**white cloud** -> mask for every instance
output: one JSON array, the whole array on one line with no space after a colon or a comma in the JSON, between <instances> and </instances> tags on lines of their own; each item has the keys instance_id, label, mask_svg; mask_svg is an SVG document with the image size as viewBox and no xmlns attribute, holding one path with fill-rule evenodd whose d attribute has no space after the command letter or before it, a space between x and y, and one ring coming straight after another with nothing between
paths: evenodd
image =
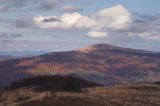
<instances>
[{"instance_id":1,"label":"white cloud","mask_svg":"<svg viewBox=\"0 0 160 106\"><path fill-rule=\"evenodd\" d=\"M58 21L50 22L45 22L45 20L47 20L48 18L48 20L52 18L59 20L59 18L55 16L48 17L44 16L40 16L42 15L39 16L34 18L35 25L39 27L40 28L44 29L55 28L64 28L64 24L62 24L62 23Z\"/></svg>"},{"instance_id":2,"label":"white cloud","mask_svg":"<svg viewBox=\"0 0 160 106\"><path fill-rule=\"evenodd\" d=\"M87 36L96 38L101 37L107 37L108 35L108 33L107 32L99 31L91 31L87 33Z\"/></svg>"},{"instance_id":3,"label":"white cloud","mask_svg":"<svg viewBox=\"0 0 160 106\"><path fill-rule=\"evenodd\" d=\"M63 14L64 15L58 17L56 16L44 17L46 16L39 16L34 18L35 25L39 27L40 28L48 29L49 28L60 28L64 29L71 28L85 28L92 31L90 32L94 32L91 30L96 30L100 32L100 30L108 29L113 30L125 30L129 28L131 23L132 23L131 13L125 8L121 5L116 5L116 6L109 8L103 9L99 11L95 12L95 13L88 16L87 15L83 15L77 12L73 13L69 13ZM47 22L43 21L50 18L55 18L55 20L53 21Z\"/></svg>"},{"instance_id":4,"label":"white cloud","mask_svg":"<svg viewBox=\"0 0 160 106\"><path fill-rule=\"evenodd\" d=\"M64 29L74 27L78 20L83 17L81 14L77 13L74 13L70 14L65 14L60 17L54 16L47 17L45 16L39 16L34 18L35 25L36 25L41 28L47 29L52 28L59 28ZM56 19L55 20L47 22L43 21L46 19L50 19L52 18Z\"/></svg>"},{"instance_id":5,"label":"white cloud","mask_svg":"<svg viewBox=\"0 0 160 106\"><path fill-rule=\"evenodd\" d=\"M98 23L96 22L97 21L88 16L84 16L80 18L75 25L75 27L80 28L94 29L95 29L96 26L98 26Z\"/></svg>"},{"instance_id":6,"label":"white cloud","mask_svg":"<svg viewBox=\"0 0 160 106\"><path fill-rule=\"evenodd\" d=\"M156 34L157 33L147 32L142 32L138 34L140 35L139 36L142 38L154 40L160 40L160 35Z\"/></svg>"},{"instance_id":7,"label":"white cloud","mask_svg":"<svg viewBox=\"0 0 160 106\"><path fill-rule=\"evenodd\" d=\"M102 28L109 28L113 30L124 30L128 28L129 28L130 24L132 23L132 19L131 14L126 8L121 5L116 5L116 6L109 8L103 9L97 12L92 16L95 21L96 19L97 24L97 28L101 29Z\"/></svg>"},{"instance_id":8,"label":"white cloud","mask_svg":"<svg viewBox=\"0 0 160 106\"><path fill-rule=\"evenodd\" d=\"M155 40L160 40L160 35L157 33L153 32L149 32L145 31L146 32L127 32L127 35L130 37L138 36L144 39Z\"/></svg>"},{"instance_id":9,"label":"white cloud","mask_svg":"<svg viewBox=\"0 0 160 106\"><path fill-rule=\"evenodd\" d=\"M151 33L149 32L142 32L138 34L139 36L143 38L146 37L150 37L151 35Z\"/></svg>"},{"instance_id":10,"label":"white cloud","mask_svg":"<svg viewBox=\"0 0 160 106\"><path fill-rule=\"evenodd\" d=\"M127 32L127 34L129 37L133 37L137 35L139 34L136 32L135 33L131 32Z\"/></svg>"},{"instance_id":11,"label":"white cloud","mask_svg":"<svg viewBox=\"0 0 160 106\"><path fill-rule=\"evenodd\" d=\"M80 19L83 17L81 14L77 13L73 13L71 14L65 14L60 17L62 18L60 18L62 23L65 23L63 24L69 28L76 26L75 25L78 21Z\"/></svg>"},{"instance_id":12,"label":"white cloud","mask_svg":"<svg viewBox=\"0 0 160 106\"><path fill-rule=\"evenodd\" d=\"M55 16L45 17L47 16L41 16L41 15L37 17L34 18L35 25L41 28L47 29L52 28L59 28L63 29L75 27L78 28L92 28L95 24L96 26L96 22L87 16L83 15L82 15L79 13L78 13L74 12L76 13L64 14L63 15L59 17ZM46 22L43 20L47 19L51 19L52 18L56 19L54 21Z\"/></svg>"}]
</instances>

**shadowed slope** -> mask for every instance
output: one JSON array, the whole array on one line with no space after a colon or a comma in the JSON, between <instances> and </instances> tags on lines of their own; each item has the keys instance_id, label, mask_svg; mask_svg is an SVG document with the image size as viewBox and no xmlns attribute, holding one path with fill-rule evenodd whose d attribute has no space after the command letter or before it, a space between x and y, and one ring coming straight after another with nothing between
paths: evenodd
<instances>
[{"instance_id":1,"label":"shadowed slope","mask_svg":"<svg viewBox=\"0 0 160 106\"><path fill-rule=\"evenodd\" d=\"M76 92L80 92L82 88L86 88L91 87L101 86L102 85L98 84L86 81L86 80L80 78L69 76L40 76L36 77L32 77L20 80L15 82L11 84L12 85L6 88L11 89L17 89L27 87L35 87L35 91L44 91L48 90L57 91L67 91Z\"/></svg>"}]
</instances>

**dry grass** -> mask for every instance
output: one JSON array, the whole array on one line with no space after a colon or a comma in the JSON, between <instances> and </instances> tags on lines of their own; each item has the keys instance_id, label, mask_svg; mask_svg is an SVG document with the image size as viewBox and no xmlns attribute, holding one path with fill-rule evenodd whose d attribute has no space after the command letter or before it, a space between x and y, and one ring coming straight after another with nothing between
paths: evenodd
<instances>
[{"instance_id":1,"label":"dry grass","mask_svg":"<svg viewBox=\"0 0 160 106\"><path fill-rule=\"evenodd\" d=\"M33 87L17 89L12 91L1 91L0 98L0 106L159 106L160 104L160 86L156 85L133 85L131 86L126 86L106 87L101 87L93 88L83 89L82 93L61 92L49 91L39 92L35 92Z\"/></svg>"}]
</instances>

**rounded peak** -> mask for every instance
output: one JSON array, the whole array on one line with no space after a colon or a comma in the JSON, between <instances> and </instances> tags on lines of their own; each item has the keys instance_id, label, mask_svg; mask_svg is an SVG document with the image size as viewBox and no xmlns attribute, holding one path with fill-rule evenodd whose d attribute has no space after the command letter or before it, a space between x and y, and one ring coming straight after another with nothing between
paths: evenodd
<instances>
[{"instance_id":1,"label":"rounded peak","mask_svg":"<svg viewBox=\"0 0 160 106\"><path fill-rule=\"evenodd\" d=\"M105 49L113 49L118 47L107 44L96 44L94 45L93 45L79 49L78 51L87 53L91 51Z\"/></svg>"}]
</instances>

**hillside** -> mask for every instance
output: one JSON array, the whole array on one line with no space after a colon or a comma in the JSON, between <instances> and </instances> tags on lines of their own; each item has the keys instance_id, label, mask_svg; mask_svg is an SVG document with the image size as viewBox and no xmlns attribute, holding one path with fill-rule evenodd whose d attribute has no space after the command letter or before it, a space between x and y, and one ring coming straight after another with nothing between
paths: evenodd
<instances>
[{"instance_id":1,"label":"hillside","mask_svg":"<svg viewBox=\"0 0 160 106\"><path fill-rule=\"evenodd\" d=\"M149 84L142 84L138 85L126 85L124 86L106 87L86 88L82 90L83 91L79 93L73 92L59 91L59 92L52 90L46 90L42 92L37 91L36 92L34 87L32 86L23 88L8 90L0 90L0 105L9 106L159 106L160 102L160 87L159 85Z\"/></svg>"},{"instance_id":2,"label":"hillside","mask_svg":"<svg viewBox=\"0 0 160 106\"><path fill-rule=\"evenodd\" d=\"M83 88L87 88L92 87L102 86L102 85L87 81L83 79L77 77L69 76L52 75L44 75L46 76L41 76L25 78L14 82L10 85L5 87L5 89L11 90L27 87L34 87L35 89L35 91L44 91L48 90L57 91L66 91L77 92L81 92L82 87Z\"/></svg>"},{"instance_id":3,"label":"hillside","mask_svg":"<svg viewBox=\"0 0 160 106\"><path fill-rule=\"evenodd\" d=\"M11 59L6 61L0 61L0 83L3 84L8 84L12 82L13 81L23 78L40 75L53 75L57 74L64 75L70 75L77 76L90 81L108 85L122 84L140 82L152 82L160 80L160 54L149 51L131 49L127 48L119 47L111 45L103 44L98 44L72 51L59 52L55 52L43 55L26 58L15 59Z\"/></svg>"}]
</instances>

